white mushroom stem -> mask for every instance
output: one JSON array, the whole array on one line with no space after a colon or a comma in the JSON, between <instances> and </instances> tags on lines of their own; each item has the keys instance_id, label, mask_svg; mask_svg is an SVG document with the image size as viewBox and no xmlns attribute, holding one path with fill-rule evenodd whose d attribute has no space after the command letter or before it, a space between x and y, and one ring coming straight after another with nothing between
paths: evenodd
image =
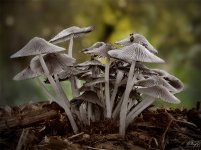
<instances>
[{"instance_id":1,"label":"white mushroom stem","mask_svg":"<svg viewBox=\"0 0 201 150\"><path fill-rule=\"evenodd\" d=\"M138 102L135 98L134 100L130 99L129 101L128 110L129 111L132 107L138 103Z\"/></svg>"},{"instance_id":2,"label":"white mushroom stem","mask_svg":"<svg viewBox=\"0 0 201 150\"><path fill-rule=\"evenodd\" d=\"M111 110L113 110L113 107L116 96L118 89L120 83L124 75L123 71L118 70L116 79L114 87L111 98Z\"/></svg>"},{"instance_id":3,"label":"white mushroom stem","mask_svg":"<svg viewBox=\"0 0 201 150\"><path fill-rule=\"evenodd\" d=\"M54 80L50 74L49 75L49 71L43 58L42 54L40 54L39 57L40 62L45 74L49 81L51 85L58 95L61 97L59 90Z\"/></svg>"},{"instance_id":4,"label":"white mushroom stem","mask_svg":"<svg viewBox=\"0 0 201 150\"><path fill-rule=\"evenodd\" d=\"M80 114L82 121L86 126L88 122L87 120L87 117L86 104L84 103L82 103L79 108Z\"/></svg>"},{"instance_id":5,"label":"white mushroom stem","mask_svg":"<svg viewBox=\"0 0 201 150\"><path fill-rule=\"evenodd\" d=\"M37 80L40 85L44 90L44 91L48 97L50 102L55 101L56 102L57 101L53 95L49 92L45 85L43 81L42 82L40 78L37 78Z\"/></svg>"},{"instance_id":6,"label":"white mushroom stem","mask_svg":"<svg viewBox=\"0 0 201 150\"><path fill-rule=\"evenodd\" d=\"M71 87L73 98L80 96L79 95L78 89L77 91L76 88L76 82L74 77L70 77L70 81Z\"/></svg>"},{"instance_id":7,"label":"white mushroom stem","mask_svg":"<svg viewBox=\"0 0 201 150\"><path fill-rule=\"evenodd\" d=\"M110 62L110 58L106 58L105 71L105 90L106 104L106 118L111 118L112 113L110 101L110 95L109 80L109 70Z\"/></svg>"},{"instance_id":8,"label":"white mushroom stem","mask_svg":"<svg viewBox=\"0 0 201 150\"><path fill-rule=\"evenodd\" d=\"M115 108L115 109L112 114L112 118L115 119L116 119L120 111L122 102L123 102L124 94L123 94L116 107Z\"/></svg>"},{"instance_id":9,"label":"white mushroom stem","mask_svg":"<svg viewBox=\"0 0 201 150\"><path fill-rule=\"evenodd\" d=\"M128 126L135 118L137 116L145 109L152 104L155 100L155 98L150 96L146 96L141 102L128 113L126 120L126 129Z\"/></svg>"},{"instance_id":10,"label":"white mushroom stem","mask_svg":"<svg viewBox=\"0 0 201 150\"><path fill-rule=\"evenodd\" d=\"M65 101L67 100L65 99L61 96L61 95L59 90L54 80L50 74L49 75L49 71L47 67L43 58L42 54L40 54L39 57L40 62L45 74L47 77L50 83L58 95L60 99L61 97L62 101L60 101L56 99L57 100L56 102L63 108L64 108L65 111L68 117L74 132L75 133L79 132L78 131L78 128L75 122L69 107L68 106ZM63 104L65 103L66 105Z\"/></svg>"},{"instance_id":11,"label":"white mushroom stem","mask_svg":"<svg viewBox=\"0 0 201 150\"><path fill-rule=\"evenodd\" d=\"M129 72L127 83L126 87L125 92L124 98L121 106L120 115L120 126L119 131L120 135L125 136L125 130L126 124L125 120L126 120L127 111L128 107L127 108L129 97L130 92L129 90L131 86L131 83L130 83L132 80L134 72L135 65L136 61L132 61L131 66Z\"/></svg>"},{"instance_id":12,"label":"white mushroom stem","mask_svg":"<svg viewBox=\"0 0 201 150\"><path fill-rule=\"evenodd\" d=\"M57 74L54 74L54 79L55 77L56 84L59 90L59 91L64 99L65 99L66 102L65 102L68 106L69 107L70 107L70 103L67 97L66 96L66 95L63 90L59 81L58 76Z\"/></svg>"},{"instance_id":13,"label":"white mushroom stem","mask_svg":"<svg viewBox=\"0 0 201 150\"><path fill-rule=\"evenodd\" d=\"M77 81L75 77L71 77L70 79L71 87L73 98L76 97L80 96L79 95L79 92L77 86L78 79ZM70 40L68 51L68 54L71 58L72 57L73 43L73 36Z\"/></svg>"},{"instance_id":14,"label":"white mushroom stem","mask_svg":"<svg viewBox=\"0 0 201 150\"><path fill-rule=\"evenodd\" d=\"M73 45L73 36L70 40L68 52L68 54L71 58L72 57L72 53Z\"/></svg>"}]
</instances>

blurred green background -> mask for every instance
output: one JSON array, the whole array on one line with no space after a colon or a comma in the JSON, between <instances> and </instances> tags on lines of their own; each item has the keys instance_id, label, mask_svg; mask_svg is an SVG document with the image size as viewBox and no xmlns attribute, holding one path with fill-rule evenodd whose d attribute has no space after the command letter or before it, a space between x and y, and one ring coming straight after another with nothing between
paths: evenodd
<instances>
[{"instance_id":1,"label":"blurred green background","mask_svg":"<svg viewBox=\"0 0 201 150\"><path fill-rule=\"evenodd\" d=\"M31 101L37 101L46 100L47 98L34 80L22 81L18 82L12 80L13 76L26 67L31 58L9 59L10 55L22 48L29 40L35 36L39 36L48 40L63 29L74 25L82 27L94 24L95 28L93 32L81 38L75 40L73 56L77 59L78 62L82 62L89 57L79 53L80 50L91 45L97 41L105 41L113 43L118 40L125 38L132 32L136 32L144 35L153 45L159 52L159 56L167 62L163 65L151 66L164 69L176 76L184 82L185 86L185 90L177 95L183 102L177 107L185 107L189 108L195 105L195 102L201 99L201 12L201 0L151 0L147 1L143 0L58 0L1 0L0 3L0 105L15 105L25 103ZM60 45L66 47L68 44Z\"/></svg>"}]
</instances>

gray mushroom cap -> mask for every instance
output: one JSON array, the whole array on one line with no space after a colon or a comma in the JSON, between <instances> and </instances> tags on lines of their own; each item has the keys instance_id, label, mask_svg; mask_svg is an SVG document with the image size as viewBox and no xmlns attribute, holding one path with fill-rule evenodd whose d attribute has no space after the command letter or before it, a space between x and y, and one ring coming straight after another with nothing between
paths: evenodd
<instances>
[{"instance_id":1,"label":"gray mushroom cap","mask_svg":"<svg viewBox=\"0 0 201 150\"><path fill-rule=\"evenodd\" d=\"M180 103L180 100L177 98L171 93L163 86L159 85L155 86L149 87L142 87L137 89L138 92L148 95L153 97L162 99L162 100L167 102L176 104Z\"/></svg>"},{"instance_id":2,"label":"gray mushroom cap","mask_svg":"<svg viewBox=\"0 0 201 150\"><path fill-rule=\"evenodd\" d=\"M50 42L55 44L69 40L72 38L80 37L81 36L92 31L94 28L93 26L85 27L81 28L76 26L71 26L73 27L70 27L66 29L63 30L50 40Z\"/></svg>"},{"instance_id":3,"label":"gray mushroom cap","mask_svg":"<svg viewBox=\"0 0 201 150\"><path fill-rule=\"evenodd\" d=\"M75 99L83 101L93 103L91 104L96 104L102 107L103 107L103 105L98 96L95 92L91 91L85 91L81 96L73 98Z\"/></svg>"},{"instance_id":4,"label":"gray mushroom cap","mask_svg":"<svg viewBox=\"0 0 201 150\"><path fill-rule=\"evenodd\" d=\"M31 70L30 66L27 67L16 75L14 76L13 80L22 80L31 79L37 77L41 75L40 73L36 73Z\"/></svg>"},{"instance_id":5,"label":"gray mushroom cap","mask_svg":"<svg viewBox=\"0 0 201 150\"><path fill-rule=\"evenodd\" d=\"M115 49L117 48L112 45L108 43L101 42L97 42L90 47L82 50L81 52L86 53L84 54L89 54L94 56L105 57L109 57L108 53L106 53L110 50Z\"/></svg>"},{"instance_id":6,"label":"gray mushroom cap","mask_svg":"<svg viewBox=\"0 0 201 150\"><path fill-rule=\"evenodd\" d=\"M81 74L81 75L89 71L84 71L86 70L82 71L84 70L80 70L74 67L66 67L65 70L58 74L59 80L63 80L68 79L72 76L76 76Z\"/></svg>"},{"instance_id":7,"label":"gray mushroom cap","mask_svg":"<svg viewBox=\"0 0 201 150\"><path fill-rule=\"evenodd\" d=\"M60 52L65 50L64 48L54 45L41 38L37 37L32 38L22 49L21 49L17 52L11 56L11 58L15 58L19 57L30 56L37 55L41 54L54 53Z\"/></svg>"},{"instance_id":8,"label":"gray mushroom cap","mask_svg":"<svg viewBox=\"0 0 201 150\"><path fill-rule=\"evenodd\" d=\"M49 54L43 55L43 58L45 62L50 73L50 75L58 74L66 69L67 68L65 67L72 66L74 62L75 64L75 59L71 57L66 54L53 53ZM30 66L33 71L37 73L44 74L43 68L42 67L38 56L34 57L31 61Z\"/></svg>"},{"instance_id":9,"label":"gray mushroom cap","mask_svg":"<svg viewBox=\"0 0 201 150\"><path fill-rule=\"evenodd\" d=\"M176 90L176 89L169 84L166 80L159 76L153 75L155 76L152 76L146 79L136 81L135 85L145 87L150 87L158 85L161 85L168 89L169 92L173 92L173 93L178 90Z\"/></svg>"},{"instance_id":10,"label":"gray mushroom cap","mask_svg":"<svg viewBox=\"0 0 201 150\"><path fill-rule=\"evenodd\" d=\"M158 52L148 41L144 36L136 33L134 35L132 32L128 38L115 42L115 44L123 46L128 46L134 43L138 43L145 47L146 48L151 52L154 53L158 53Z\"/></svg>"},{"instance_id":11,"label":"gray mushroom cap","mask_svg":"<svg viewBox=\"0 0 201 150\"><path fill-rule=\"evenodd\" d=\"M150 69L159 75L160 76L164 78L170 85L176 89L177 90L173 93L178 93L182 91L184 89L184 85L179 79L165 71L160 69Z\"/></svg>"},{"instance_id":12,"label":"gray mushroom cap","mask_svg":"<svg viewBox=\"0 0 201 150\"><path fill-rule=\"evenodd\" d=\"M129 46L124 47L120 49L112 50L111 49L108 53L111 57L125 61L131 63L133 61L149 62L156 63L162 63L165 61L163 60L147 50L146 48L141 45L137 43L135 43Z\"/></svg>"},{"instance_id":13,"label":"gray mushroom cap","mask_svg":"<svg viewBox=\"0 0 201 150\"><path fill-rule=\"evenodd\" d=\"M104 66L100 61L96 60L88 60L90 61L86 61L82 63L77 64L76 66L80 67L91 66L100 66L104 67Z\"/></svg>"}]
</instances>

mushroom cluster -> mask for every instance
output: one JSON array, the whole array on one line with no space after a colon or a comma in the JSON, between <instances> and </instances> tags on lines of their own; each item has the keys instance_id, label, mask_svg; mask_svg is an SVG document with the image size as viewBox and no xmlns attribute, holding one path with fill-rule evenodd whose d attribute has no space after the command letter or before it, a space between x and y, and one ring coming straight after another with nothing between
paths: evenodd
<instances>
[{"instance_id":1,"label":"mushroom cluster","mask_svg":"<svg viewBox=\"0 0 201 150\"><path fill-rule=\"evenodd\" d=\"M47 95L50 101L54 101L64 109L71 124L74 133L78 132L80 127L88 125L92 122L97 122L106 119L111 119L119 123L119 131L120 135L125 136L126 130L128 126L138 115L158 98L166 102L176 104L180 103L180 100L173 95L183 90L183 84L179 79L163 70L157 69L151 69L146 67L144 63L164 63L164 61L156 55L158 52L148 41L143 35L137 34L131 34L128 38L115 42L120 48L118 48L109 43L101 42L97 42L90 47L80 51L91 56L91 60L77 64L75 59L72 54L73 44L73 39L81 36L92 31L93 27L91 26L82 28L73 26L62 31L50 40L49 42L44 39L37 37L35 37L28 42L23 48L11 56L11 58L30 56L34 56L31 60L28 66L14 77L14 80L22 80L36 78ZM73 98L69 101L60 83L60 82L68 80L71 84L71 89ZM69 40L70 40L68 51L68 54L60 53L66 49L53 44L55 44ZM105 65L96 58L102 57L106 59ZM47 88L47 84L50 84L54 91L52 94ZM80 86L77 84L84 83Z\"/></svg>"}]
</instances>

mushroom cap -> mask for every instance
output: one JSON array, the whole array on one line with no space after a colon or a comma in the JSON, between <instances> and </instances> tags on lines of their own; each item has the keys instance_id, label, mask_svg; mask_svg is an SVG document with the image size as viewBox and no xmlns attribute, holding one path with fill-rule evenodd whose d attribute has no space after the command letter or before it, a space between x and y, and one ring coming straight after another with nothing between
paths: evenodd
<instances>
[{"instance_id":1,"label":"mushroom cap","mask_svg":"<svg viewBox=\"0 0 201 150\"><path fill-rule=\"evenodd\" d=\"M158 53L158 52L148 41L144 36L137 33L133 34L129 34L131 35L127 38L116 42L114 43L121 46L128 46L134 43L138 43L145 47L146 48L151 52L154 53Z\"/></svg>"},{"instance_id":2,"label":"mushroom cap","mask_svg":"<svg viewBox=\"0 0 201 150\"><path fill-rule=\"evenodd\" d=\"M64 80L69 79L72 75L75 76L86 73L87 72L89 71L81 70L80 70L74 67L66 67L65 70L58 74L59 80Z\"/></svg>"},{"instance_id":3,"label":"mushroom cap","mask_svg":"<svg viewBox=\"0 0 201 150\"><path fill-rule=\"evenodd\" d=\"M96 104L102 107L103 107L103 105L98 96L97 93L96 93L92 91L85 91L83 94L78 97L73 98L79 100L89 102L93 104Z\"/></svg>"},{"instance_id":4,"label":"mushroom cap","mask_svg":"<svg viewBox=\"0 0 201 150\"><path fill-rule=\"evenodd\" d=\"M156 63L162 63L165 61L163 60L147 50L145 47L137 43L135 43L129 46L124 47L121 49L112 50L108 51L108 53L111 57L125 61L131 63L133 61L149 62Z\"/></svg>"},{"instance_id":5,"label":"mushroom cap","mask_svg":"<svg viewBox=\"0 0 201 150\"><path fill-rule=\"evenodd\" d=\"M58 74L65 70L66 68L67 67L73 65L74 62L75 64L75 59L71 57L66 54L53 53L44 55L43 54L43 58L45 62L50 73L50 75ZM37 73L44 74L44 72L39 59L39 56L35 56L31 61L30 66L33 71Z\"/></svg>"},{"instance_id":6,"label":"mushroom cap","mask_svg":"<svg viewBox=\"0 0 201 150\"><path fill-rule=\"evenodd\" d=\"M86 61L82 63L77 64L78 67L91 66L104 66L100 61L96 60L88 60L90 61Z\"/></svg>"},{"instance_id":7,"label":"mushroom cap","mask_svg":"<svg viewBox=\"0 0 201 150\"><path fill-rule=\"evenodd\" d=\"M158 85L161 85L167 88L169 92L173 92L173 93L177 90L169 84L166 80L159 76L155 76L157 75L153 76L152 76L146 79L140 80L138 80L135 84L135 85L145 87L150 87Z\"/></svg>"},{"instance_id":8,"label":"mushroom cap","mask_svg":"<svg viewBox=\"0 0 201 150\"><path fill-rule=\"evenodd\" d=\"M60 52L65 50L64 48L54 45L41 38L37 37L32 38L22 49L21 49L17 52L11 56L11 58L15 58L19 57L30 56L37 55L41 54L54 53Z\"/></svg>"},{"instance_id":9,"label":"mushroom cap","mask_svg":"<svg viewBox=\"0 0 201 150\"><path fill-rule=\"evenodd\" d=\"M14 76L13 80L22 80L31 79L41 75L40 73L36 73L31 70L30 66L27 67L20 72L16 75Z\"/></svg>"},{"instance_id":10,"label":"mushroom cap","mask_svg":"<svg viewBox=\"0 0 201 150\"><path fill-rule=\"evenodd\" d=\"M182 91L184 89L184 85L179 79L165 71L160 69L150 69L159 75L160 76L164 78L170 85L176 89L176 91L174 91L174 93L178 93Z\"/></svg>"},{"instance_id":11,"label":"mushroom cap","mask_svg":"<svg viewBox=\"0 0 201 150\"><path fill-rule=\"evenodd\" d=\"M168 91L168 89L163 86L159 85L155 86L149 87L142 87L137 89L138 92L148 95L153 97L162 99L162 100L167 102L176 104L180 103L180 100L173 95L173 94Z\"/></svg>"},{"instance_id":12,"label":"mushroom cap","mask_svg":"<svg viewBox=\"0 0 201 150\"><path fill-rule=\"evenodd\" d=\"M89 54L94 56L105 57L109 57L108 53L106 53L110 50L115 49L117 48L112 45L108 43L101 42L97 42L90 47L82 50L81 52L86 53L84 54Z\"/></svg>"},{"instance_id":13,"label":"mushroom cap","mask_svg":"<svg viewBox=\"0 0 201 150\"><path fill-rule=\"evenodd\" d=\"M73 27L70 27L66 29L63 30L50 40L50 42L55 44L69 40L69 39L79 37L87 33L91 32L94 28L95 27L91 26L81 28L76 26L71 26Z\"/></svg>"}]
</instances>

